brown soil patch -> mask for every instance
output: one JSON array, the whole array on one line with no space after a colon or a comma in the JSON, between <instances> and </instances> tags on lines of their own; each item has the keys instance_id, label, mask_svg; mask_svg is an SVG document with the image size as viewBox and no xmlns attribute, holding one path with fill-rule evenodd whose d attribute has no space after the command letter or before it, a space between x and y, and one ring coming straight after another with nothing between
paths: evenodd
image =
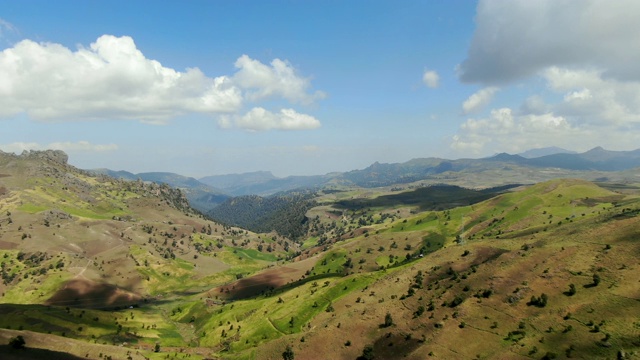
<instances>
[{"instance_id":1,"label":"brown soil patch","mask_svg":"<svg viewBox=\"0 0 640 360\"><path fill-rule=\"evenodd\" d=\"M13 243L5 241L0 240L0 249L7 250L9 250L17 248L18 244Z\"/></svg>"},{"instance_id":2,"label":"brown soil patch","mask_svg":"<svg viewBox=\"0 0 640 360\"><path fill-rule=\"evenodd\" d=\"M477 247L472 255L475 255L474 259L470 265L478 265L486 263L495 260L503 254L509 251L507 250L498 248L490 247Z\"/></svg>"},{"instance_id":3,"label":"brown soil patch","mask_svg":"<svg viewBox=\"0 0 640 360\"><path fill-rule=\"evenodd\" d=\"M270 269L251 277L238 280L232 283L215 288L210 293L232 300L237 300L244 299L259 295L264 292L278 288L295 281L299 280L304 276L306 271L314 265L316 260L315 257L304 261L300 261L276 268Z\"/></svg>"},{"instance_id":4,"label":"brown soil patch","mask_svg":"<svg viewBox=\"0 0 640 360\"><path fill-rule=\"evenodd\" d=\"M67 282L64 287L55 293L51 298L46 301L47 305L64 306L86 308L103 308L129 305L137 302L141 300L141 296L122 289L114 285L105 283L100 283L83 279L74 279Z\"/></svg>"}]
</instances>

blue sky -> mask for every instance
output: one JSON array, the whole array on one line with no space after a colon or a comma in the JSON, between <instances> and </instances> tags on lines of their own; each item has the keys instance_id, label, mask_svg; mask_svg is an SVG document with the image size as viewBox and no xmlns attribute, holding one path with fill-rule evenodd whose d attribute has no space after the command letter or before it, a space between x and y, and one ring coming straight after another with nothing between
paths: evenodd
<instances>
[{"instance_id":1,"label":"blue sky","mask_svg":"<svg viewBox=\"0 0 640 360\"><path fill-rule=\"evenodd\" d=\"M24 149L60 148L70 154L70 163L82 168L108 168L135 172L168 171L196 177L270 169L277 176L321 174L363 168L374 162L401 162L420 157L480 157L502 152L516 153L539 147L558 146L582 152L599 145L612 150L638 149L640 114L640 24L640 3L635 1L483 0L477 1L119 1L38 1L2 3L0 12L0 151L20 153Z\"/></svg>"}]
</instances>

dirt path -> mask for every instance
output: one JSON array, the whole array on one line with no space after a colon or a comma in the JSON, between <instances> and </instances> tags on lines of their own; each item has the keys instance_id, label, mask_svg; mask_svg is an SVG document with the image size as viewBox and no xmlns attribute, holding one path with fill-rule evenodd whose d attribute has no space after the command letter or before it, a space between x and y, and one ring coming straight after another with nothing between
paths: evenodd
<instances>
[{"instance_id":1,"label":"dirt path","mask_svg":"<svg viewBox=\"0 0 640 360\"><path fill-rule=\"evenodd\" d=\"M87 269L90 264L91 264L92 260L88 259L87 258L87 263L78 274L74 276L74 279L81 277L86 279L87 278L83 276L84 273Z\"/></svg>"}]
</instances>

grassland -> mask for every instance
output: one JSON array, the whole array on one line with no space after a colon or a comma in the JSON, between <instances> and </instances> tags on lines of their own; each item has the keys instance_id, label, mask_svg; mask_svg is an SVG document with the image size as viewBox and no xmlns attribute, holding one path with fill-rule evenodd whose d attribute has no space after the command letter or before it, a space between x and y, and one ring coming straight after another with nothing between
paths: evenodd
<instances>
[{"instance_id":1,"label":"grassland","mask_svg":"<svg viewBox=\"0 0 640 360\"><path fill-rule=\"evenodd\" d=\"M65 167L69 175L24 162L2 179L3 194L0 198L0 259L3 276L0 301L0 337L4 342L20 333L35 355L51 349L83 358L173 358L279 359L288 345L299 359L327 358L355 359L369 346L376 358L437 359L572 358L638 358L640 346L639 296L637 279L640 251L640 203L637 187L625 185L600 186L580 180L554 180L489 196L485 193L457 188L411 189L404 191L385 189L336 191L317 200L321 205L307 212L312 231L300 244L272 234L258 234L214 223L180 208L178 195L155 185L100 180ZM20 182L29 173L30 181Z\"/></svg>"}]
</instances>

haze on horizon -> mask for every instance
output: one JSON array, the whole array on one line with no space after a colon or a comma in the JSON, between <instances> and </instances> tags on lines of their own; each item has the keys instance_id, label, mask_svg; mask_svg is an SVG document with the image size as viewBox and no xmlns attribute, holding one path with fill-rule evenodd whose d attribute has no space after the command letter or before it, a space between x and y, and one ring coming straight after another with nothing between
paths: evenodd
<instances>
[{"instance_id":1,"label":"haze on horizon","mask_svg":"<svg viewBox=\"0 0 640 360\"><path fill-rule=\"evenodd\" d=\"M375 162L402 162L418 157L477 158L502 152L517 153L536 148L555 146L582 152L598 146L611 150L636 149L640 123L640 59L640 3L632 0L609 1L497 0L393 3L387 1L317 2L206 1L166 2L153 8L146 2L37 1L27 7L15 1L3 5L0 17L0 149L19 153L26 149L61 149L69 154L71 164L83 168L106 168L136 172L167 171L195 177L266 170L278 176L313 175L363 168Z\"/></svg>"}]
</instances>

